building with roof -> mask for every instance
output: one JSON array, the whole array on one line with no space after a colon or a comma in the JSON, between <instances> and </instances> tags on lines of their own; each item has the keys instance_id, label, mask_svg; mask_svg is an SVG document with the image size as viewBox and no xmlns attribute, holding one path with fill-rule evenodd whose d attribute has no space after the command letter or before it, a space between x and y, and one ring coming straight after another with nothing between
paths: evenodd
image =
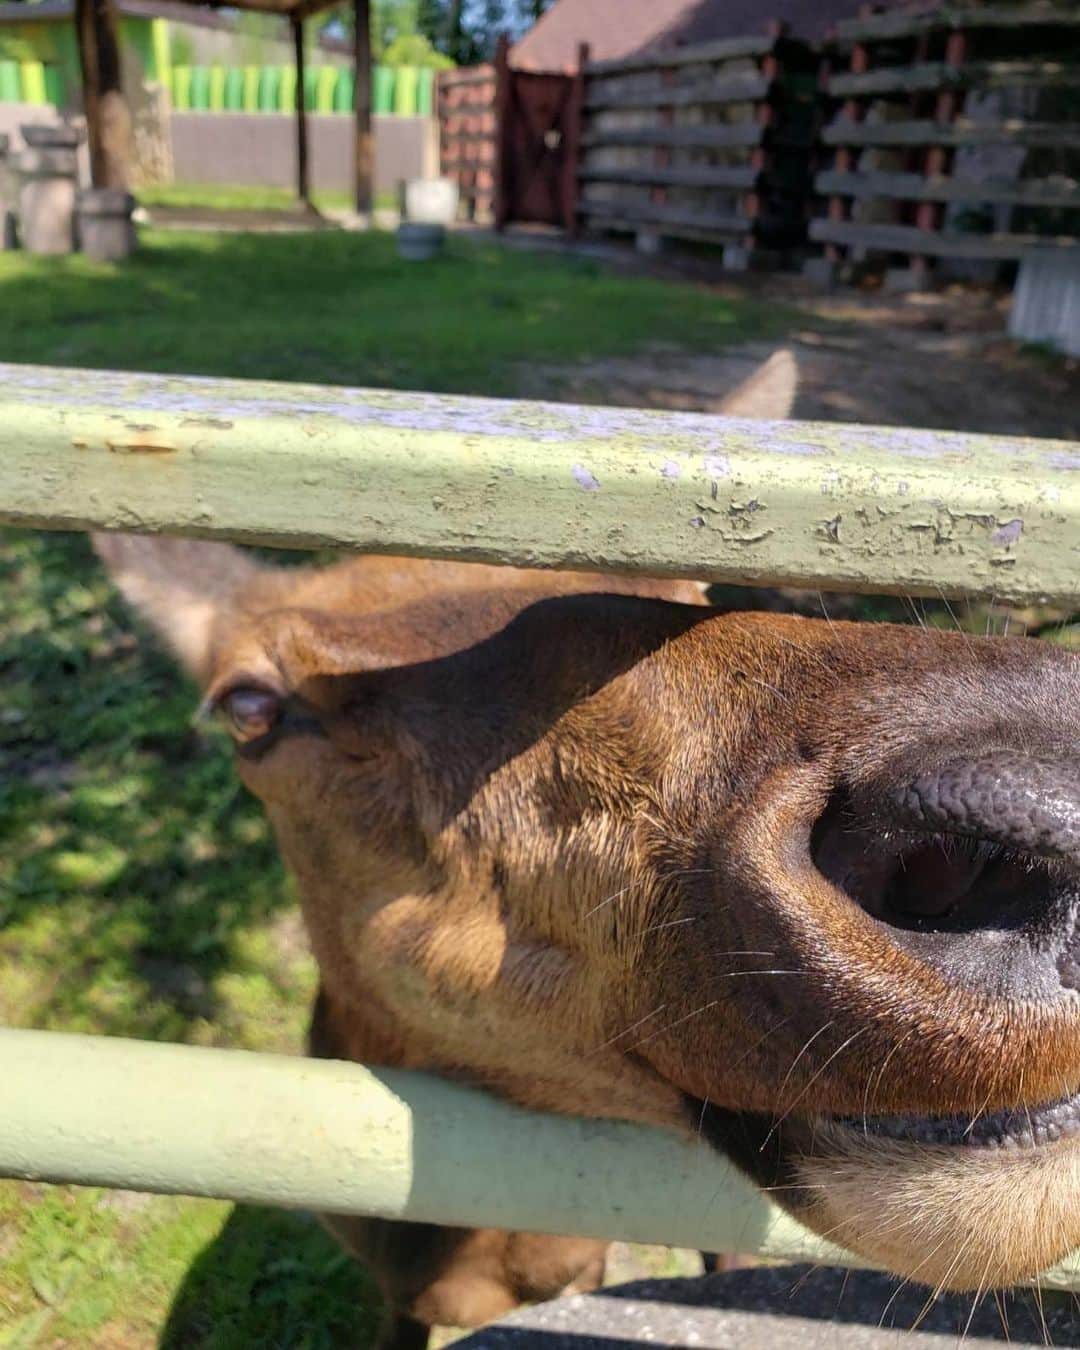
<instances>
[{"instance_id":1,"label":"building with roof","mask_svg":"<svg viewBox=\"0 0 1080 1350\"><path fill-rule=\"evenodd\" d=\"M558 0L511 50L511 64L520 69L570 71L576 68L579 43L587 43L593 60L617 60L652 50L762 33L773 19L787 25L793 35L810 40L822 39L838 20L854 16L865 4L865 0ZM882 0L880 9L932 7L932 0Z\"/></svg>"}]
</instances>

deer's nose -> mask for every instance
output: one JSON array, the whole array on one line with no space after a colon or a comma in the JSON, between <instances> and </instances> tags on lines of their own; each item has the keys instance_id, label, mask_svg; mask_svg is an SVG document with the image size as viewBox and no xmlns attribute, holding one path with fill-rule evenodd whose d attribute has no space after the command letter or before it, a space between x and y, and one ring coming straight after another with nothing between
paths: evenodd
<instances>
[{"instance_id":1,"label":"deer's nose","mask_svg":"<svg viewBox=\"0 0 1080 1350\"><path fill-rule=\"evenodd\" d=\"M881 790L837 793L813 830L811 849L816 868L878 922L904 934L896 939L945 967L965 983L1005 997L1045 997L1066 988L1080 988L1080 938L1076 935L1080 902L1080 776L1070 764L1001 752L953 760L900 785Z\"/></svg>"}]
</instances>

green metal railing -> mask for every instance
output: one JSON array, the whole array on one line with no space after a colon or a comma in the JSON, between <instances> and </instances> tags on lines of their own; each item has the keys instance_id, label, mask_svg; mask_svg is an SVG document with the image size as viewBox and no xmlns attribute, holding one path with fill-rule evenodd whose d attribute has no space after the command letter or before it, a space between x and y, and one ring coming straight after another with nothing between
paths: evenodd
<instances>
[{"instance_id":1,"label":"green metal railing","mask_svg":"<svg viewBox=\"0 0 1080 1350\"><path fill-rule=\"evenodd\" d=\"M157 531L304 547L329 544L390 552L717 579L1076 603L1080 598L1080 446L1072 443L873 427L753 422L702 416L277 384L0 366L0 521L17 525ZM5 1030L0 1033L0 1175L200 1195L418 1220L611 1237L851 1264L851 1257L799 1228L698 1142L640 1126L537 1115L425 1075L255 1054ZM1077 1287L1080 1267L1074 1257L1045 1278L1048 1284Z\"/></svg>"}]
</instances>

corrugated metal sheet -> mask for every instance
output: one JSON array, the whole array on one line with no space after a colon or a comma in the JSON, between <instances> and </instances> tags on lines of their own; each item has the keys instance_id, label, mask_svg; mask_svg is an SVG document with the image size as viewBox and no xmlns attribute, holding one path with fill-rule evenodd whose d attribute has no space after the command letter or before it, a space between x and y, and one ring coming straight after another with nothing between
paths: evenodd
<instances>
[{"instance_id":1,"label":"corrugated metal sheet","mask_svg":"<svg viewBox=\"0 0 1080 1350\"><path fill-rule=\"evenodd\" d=\"M1045 342L1069 355L1080 357L1080 248L1047 247L1033 249L1022 260L1014 296L1009 328L1010 335L1023 341Z\"/></svg>"}]
</instances>

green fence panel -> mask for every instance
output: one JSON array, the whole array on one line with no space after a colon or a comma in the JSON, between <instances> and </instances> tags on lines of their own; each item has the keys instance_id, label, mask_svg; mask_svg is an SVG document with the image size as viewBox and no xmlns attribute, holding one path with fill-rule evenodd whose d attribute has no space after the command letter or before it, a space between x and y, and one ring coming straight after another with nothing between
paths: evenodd
<instances>
[{"instance_id":1,"label":"green fence panel","mask_svg":"<svg viewBox=\"0 0 1080 1350\"><path fill-rule=\"evenodd\" d=\"M185 65L178 65L173 68L173 106L178 112L191 111L191 99L192 67Z\"/></svg>"},{"instance_id":2,"label":"green fence panel","mask_svg":"<svg viewBox=\"0 0 1080 1350\"><path fill-rule=\"evenodd\" d=\"M393 103L393 111L396 116L415 116L417 104L418 70L415 66L402 66L396 69Z\"/></svg>"},{"instance_id":3,"label":"green fence panel","mask_svg":"<svg viewBox=\"0 0 1080 1350\"><path fill-rule=\"evenodd\" d=\"M224 92L225 110L237 112L243 111L244 72L240 67L228 67L225 72Z\"/></svg>"},{"instance_id":4,"label":"green fence panel","mask_svg":"<svg viewBox=\"0 0 1080 1350\"><path fill-rule=\"evenodd\" d=\"M261 68L259 77L258 96L258 108L260 112L279 112L280 84L280 67L267 65Z\"/></svg>"},{"instance_id":5,"label":"green fence panel","mask_svg":"<svg viewBox=\"0 0 1080 1350\"><path fill-rule=\"evenodd\" d=\"M416 111L418 115L428 117L432 116L434 111L434 101L435 73L431 67L420 68L418 75L417 98Z\"/></svg>"},{"instance_id":6,"label":"green fence panel","mask_svg":"<svg viewBox=\"0 0 1080 1350\"><path fill-rule=\"evenodd\" d=\"M210 70L208 92L210 110L216 112L224 111L226 107L226 69L219 65L214 65Z\"/></svg>"},{"instance_id":7,"label":"green fence panel","mask_svg":"<svg viewBox=\"0 0 1080 1350\"><path fill-rule=\"evenodd\" d=\"M21 64L21 91L22 101L30 104L43 105L47 102L45 78L45 67L41 61L28 61Z\"/></svg>"},{"instance_id":8,"label":"green fence panel","mask_svg":"<svg viewBox=\"0 0 1080 1350\"><path fill-rule=\"evenodd\" d=\"M312 112L316 110L317 68L309 66L304 69L304 104L307 111Z\"/></svg>"},{"instance_id":9,"label":"green fence panel","mask_svg":"<svg viewBox=\"0 0 1080 1350\"><path fill-rule=\"evenodd\" d=\"M53 64L47 64L44 69L44 78L46 99L48 103L58 108L63 107L65 99L65 84L64 73L60 66Z\"/></svg>"},{"instance_id":10,"label":"green fence panel","mask_svg":"<svg viewBox=\"0 0 1080 1350\"><path fill-rule=\"evenodd\" d=\"M372 89L372 111L377 114L390 114L393 109L393 96L395 77L395 73L392 68L378 64L373 70Z\"/></svg>"},{"instance_id":11,"label":"green fence panel","mask_svg":"<svg viewBox=\"0 0 1080 1350\"><path fill-rule=\"evenodd\" d=\"M333 110L338 113L348 113L352 111L354 106L354 75L351 69L343 68L338 73L334 91Z\"/></svg>"},{"instance_id":12,"label":"green fence panel","mask_svg":"<svg viewBox=\"0 0 1080 1350\"><path fill-rule=\"evenodd\" d=\"M192 67L190 91L190 104L193 111L210 111L210 68L202 65Z\"/></svg>"},{"instance_id":13,"label":"green fence panel","mask_svg":"<svg viewBox=\"0 0 1080 1350\"><path fill-rule=\"evenodd\" d=\"M280 95L280 108L282 112L295 113L296 99L297 77L295 66L291 65L286 65L281 68Z\"/></svg>"},{"instance_id":14,"label":"green fence panel","mask_svg":"<svg viewBox=\"0 0 1080 1350\"><path fill-rule=\"evenodd\" d=\"M259 67L251 65L243 67L243 96L242 103L243 111L247 113L254 113L258 111L258 99Z\"/></svg>"},{"instance_id":15,"label":"green fence panel","mask_svg":"<svg viewBox=\"0 0 1080 1350\"><path fill-rule=\"evenodd\" d=\"M21 102L21 85L20 70L18 64L13 61L0 61L0 102Z\"/></svg>"},{"instance_id":16,"label":"green fence panel","mask_svg":"<svg viewBox=\"0 0 1080 1350\"><path fill-rule=\"evenodd\" d=\"M321 114L331 114L334 110L334 93L338 75L338 68L330 66L320 66L318 70L316 89L316 111Z\"/></svg>"}]
</instances>

